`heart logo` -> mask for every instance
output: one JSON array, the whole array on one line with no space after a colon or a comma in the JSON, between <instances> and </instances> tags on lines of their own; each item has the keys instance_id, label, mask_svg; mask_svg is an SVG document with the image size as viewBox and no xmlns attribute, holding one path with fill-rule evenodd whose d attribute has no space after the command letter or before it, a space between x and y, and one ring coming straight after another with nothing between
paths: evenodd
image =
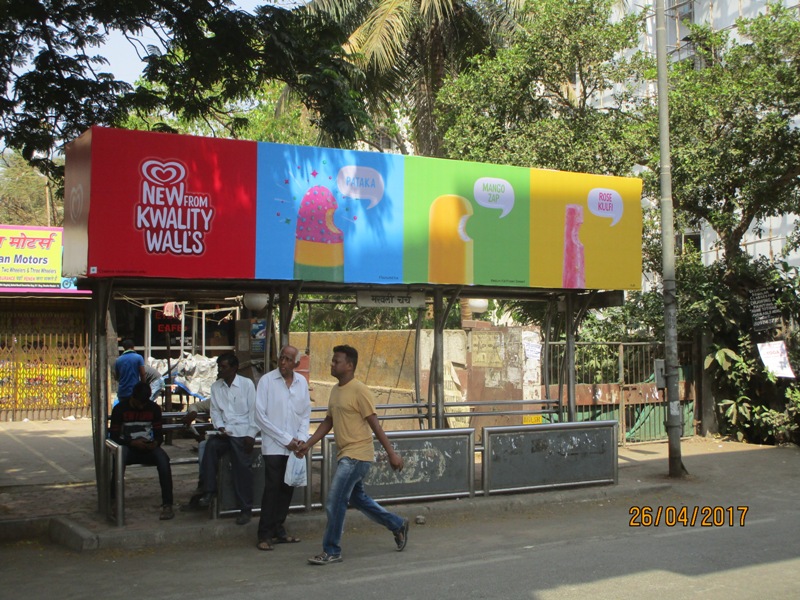
<instances>
[{"instance_id":1,"label":"heart logo","mask_svg":"<svg viewBox=\"0 0 800 600\"><path fill-rule=\"evenodd\" d=\"M165 162L158 160L148 160L142 164L141 170L144 177L151 182L155 184L164 186L173 185L184 179L186 172L184 165L176 161L169 161Z\"/></svg>"},{"instance_id":2,"label":"heart logo","mask_svg":"<svg viewBox=\"0 0 800 600\"><path fill-rule=\"evenodd\" d=\"M72 223L79 224L83 211L84 198L82 185L79 184L71 189L69 203L69 213Z\"/></svg>"}]
</instances>

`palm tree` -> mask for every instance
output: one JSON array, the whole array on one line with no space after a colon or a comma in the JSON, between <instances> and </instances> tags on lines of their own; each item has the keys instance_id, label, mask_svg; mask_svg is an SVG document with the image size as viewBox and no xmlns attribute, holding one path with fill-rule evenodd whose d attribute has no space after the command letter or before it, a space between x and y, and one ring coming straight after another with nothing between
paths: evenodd
<instances>
[{"instance_id":1,"label":"palm tree","mask_svg":"<svg viewBox=\"0 0 800 600\"><path fill-rule=\"evenodd\" d=\"M469 58L503 43L504 36L515 28L515 16L524 2L520 0L312 0L304 9L331 14L350 35L347 48L351 60L367 73L369 78L368 100L373 117L395 121L399 106L401 117L408 116L415 153L434 157L442 155L442 145L436 122L434 107L436 96L447 76L456 74L466 67Z\"/></svg>"}]
</instances>

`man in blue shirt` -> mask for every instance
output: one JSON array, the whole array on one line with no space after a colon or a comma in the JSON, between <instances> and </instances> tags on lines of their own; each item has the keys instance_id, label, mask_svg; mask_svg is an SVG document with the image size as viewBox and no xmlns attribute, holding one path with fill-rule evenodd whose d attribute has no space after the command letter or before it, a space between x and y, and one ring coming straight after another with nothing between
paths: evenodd
<instances>
[{"instance_id":1,"label":"man in blue shirt","mask_svg":"<svg viewBox=\"0 0 800 600\"><path fill-rule=\"evenodd\" d=\"M117 392L117 396L120 401L131 398L134 386L139 382L145 382L146 378L146 374L144 360L142 356L135 352L133 340L129 339L122 340L123 354L115 361L115 373L118 384Z\"/></svg>"}]
</instances>

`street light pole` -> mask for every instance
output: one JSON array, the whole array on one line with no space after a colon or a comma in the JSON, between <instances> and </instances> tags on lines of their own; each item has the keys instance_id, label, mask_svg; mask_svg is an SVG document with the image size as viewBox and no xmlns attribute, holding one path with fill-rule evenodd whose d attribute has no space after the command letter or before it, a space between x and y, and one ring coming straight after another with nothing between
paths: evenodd
<instances>
[{"instance_id":1,"label":"street light pole","mask_svg":"<svg viewBox=\"0 0 800 600\"><path fill-rule=\"evenodd\" d=\"M669 465L669 477L681 477L686 472L682 463L680 441L682 422L678 385L677 320L677 305L675 267L675 255L669 126L666 27L664 0L655 0L659 135L660 157L660 198L662 241L662 274L664 297L666 399L668 408L666 426L668 435Z\"/></svg>"}]
</instances>

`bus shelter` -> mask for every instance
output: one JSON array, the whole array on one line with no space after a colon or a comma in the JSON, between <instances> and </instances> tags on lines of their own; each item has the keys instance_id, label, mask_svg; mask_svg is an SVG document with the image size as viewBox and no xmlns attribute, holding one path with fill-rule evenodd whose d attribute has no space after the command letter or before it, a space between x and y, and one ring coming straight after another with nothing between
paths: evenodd
<instances>
[{"instance_id":1,"label":"bus shelter","mask_svg":"<svg viewBox=\"0 0 800 600\"><path fill-rule=\"evenodd\" d=\"M568 405L570 421L574 415L574 329L580 314L606 291L641 288L641 180L636 179L409 156L93 127L67 146L66 159L63 273L93 292L90 330L92 351L91 396L98 482L106 471L103 451L109 394L107 380L109 365L106 332L109 305L116 294L144 297L218 298L247 293L266 294L268 317L277 309L280 344L287 343L292 314L301 294L368 293L378 302L407 302L420 295L433 302L435 322L432 374L435 405L443 403L443 331L447 312L462 298L500 298L549 301L564 300L568 324ZM443 411L436 411L436 427L441 429Z\"/></svg>"}]
</instances>

